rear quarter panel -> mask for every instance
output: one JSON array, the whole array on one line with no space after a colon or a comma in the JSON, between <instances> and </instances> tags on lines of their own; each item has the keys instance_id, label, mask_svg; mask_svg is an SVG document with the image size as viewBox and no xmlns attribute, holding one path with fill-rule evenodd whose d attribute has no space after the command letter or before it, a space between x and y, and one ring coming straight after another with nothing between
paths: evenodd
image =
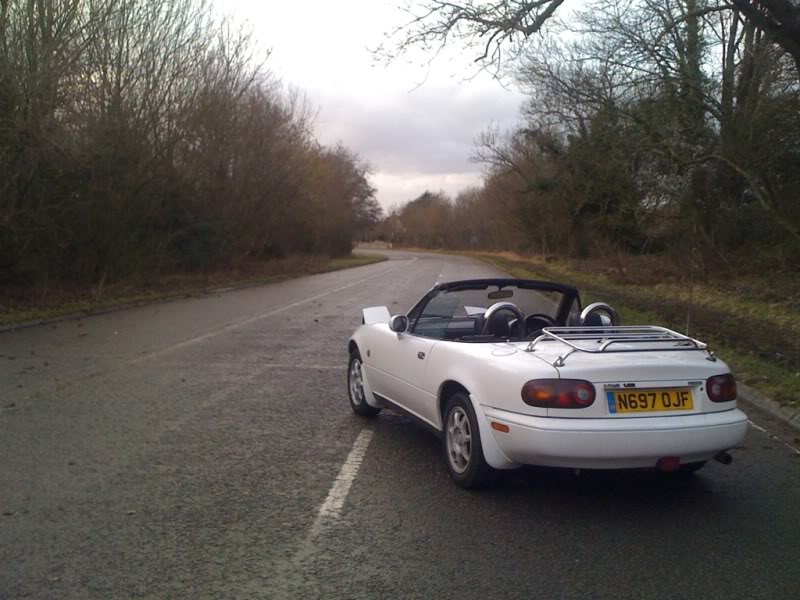
<instances>
[{"instance_id":1,"label":"rear quarter panel","mask_svg":"<svg viewBox=\"0 0 800 600\"><path fill-rule=\"evenodd\" d=\"M437 407L432 407L431 419L441 428L441 403L447 400L441 394L443 386L450 381L455 382L466 388L480 405L529 415L546 416L547 409L532 407L522 402L521 391L524 384L531 379L559 377L554 367L510 344L471 343L440 341L433 348L426 370L424 388L438 399Z\"/></svg>"}]
</instances>

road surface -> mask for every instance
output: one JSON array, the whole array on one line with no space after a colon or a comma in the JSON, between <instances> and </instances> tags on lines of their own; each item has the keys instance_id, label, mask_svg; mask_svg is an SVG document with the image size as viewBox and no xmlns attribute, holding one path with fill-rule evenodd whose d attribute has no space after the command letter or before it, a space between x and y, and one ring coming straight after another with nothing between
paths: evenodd
<instances>
[{"instance_id":1,"label":"road surface","mask_svg":"<svg viewBox=\"0 0 800 600\"><path fill-rule=\"evenodd\" d=\"M800 598L800 463L795 434L762 415L753 413L754 428L728 468L714 462L694 478L665 479L649 472L581 473L531 468L513 473L497 491L465 493L449 481L436 439L405 418L385 411L373 422L351 415L345 385L348 336L359 323L362 306L387 304L393 313L407 310L436 280L499 275L494 269L465 258L392 252L387 262L199 299L174 302L0 334L0 598L523 598L527 599L660 598Z\"/></svg>"}]
</instances>

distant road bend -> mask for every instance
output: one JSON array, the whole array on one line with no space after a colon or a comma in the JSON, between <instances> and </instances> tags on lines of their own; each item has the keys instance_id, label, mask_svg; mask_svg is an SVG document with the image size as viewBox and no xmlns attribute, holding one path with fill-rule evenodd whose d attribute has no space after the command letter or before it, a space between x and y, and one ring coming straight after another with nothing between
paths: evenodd
<instances>
[{"instance_id":1,"label":"distant road bend","mask_svg":"<svg viewBox=\"0 0 800 600\"><path fill-rule=\"evenodd\" d=\"M581 473L531 468L516 472L495 492L467 493L449 482L436 439L404 417L385 411L372 422L352 416L346 397L347 340L366 306L386 304L393 313L406 311L435 281L499 275L495 269L464 257L389 251L390 261L199 299L183 300L0 334L0 599L33 598L516 598L552 600L566 598L761 599L800 598L800 460L793 434L761 414L751 414L756 425L728 468L714 463L694 478L664 478L648 472Z\"/></svg>"}]
</instances>

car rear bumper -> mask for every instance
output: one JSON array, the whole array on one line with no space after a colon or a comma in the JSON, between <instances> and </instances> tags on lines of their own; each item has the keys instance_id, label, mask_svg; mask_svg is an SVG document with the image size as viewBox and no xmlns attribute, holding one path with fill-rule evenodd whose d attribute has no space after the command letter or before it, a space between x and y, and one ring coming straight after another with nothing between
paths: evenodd
<instances>
[{"instance_id":1,"label":"car rear bumper","mask_svg":"<svg viewBox=\"0 0 800 600\"><path fill-rule=\"evenodd\" d=\"M504 411L484 406L483 411L488 423L496 422L509 427L507 433L491 429L498 446L508 460L516 463L558 467L603 469L653 467L660 458L667 456L677 456L685 463L708 460L719 452L739 445L746 435L748 424L746 415L737 409L721 412L692 415L626 418L567 418L537 417Z\"/></svg>"}]
</instances>

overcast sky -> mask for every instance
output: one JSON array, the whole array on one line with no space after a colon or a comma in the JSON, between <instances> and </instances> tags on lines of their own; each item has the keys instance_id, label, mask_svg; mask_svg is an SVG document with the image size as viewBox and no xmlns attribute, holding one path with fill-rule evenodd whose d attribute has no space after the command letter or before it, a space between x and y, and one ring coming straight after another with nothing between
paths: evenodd
<instances>
[{"instance_id":1,"label":"overcast sky","mask_svg":"<svg viewBox=\"0 0 800 600\"><path fill-rule=\"evenodd\" d=\"M299 85L318 108L317 130L322 143L333 144L340 140L374 166L373 184L378 188L378 199L385 208L412 199L427 189L456 193L459 189L479 182L481 166L468 161L474 137L493 122L507 128L514 124L523 98L482 73L467 82L466 77L475 74L472 54L457 48L435 61L430 71L420 64L427 58L418 54L387 66L377 65L369 51L383 41L383 34L408 18L395 7L401 0L322 0L282 1L224 0L224 9L250 24L261 46L273 49L267 65L287 84Z\"/></svg>"}]
</instances>

